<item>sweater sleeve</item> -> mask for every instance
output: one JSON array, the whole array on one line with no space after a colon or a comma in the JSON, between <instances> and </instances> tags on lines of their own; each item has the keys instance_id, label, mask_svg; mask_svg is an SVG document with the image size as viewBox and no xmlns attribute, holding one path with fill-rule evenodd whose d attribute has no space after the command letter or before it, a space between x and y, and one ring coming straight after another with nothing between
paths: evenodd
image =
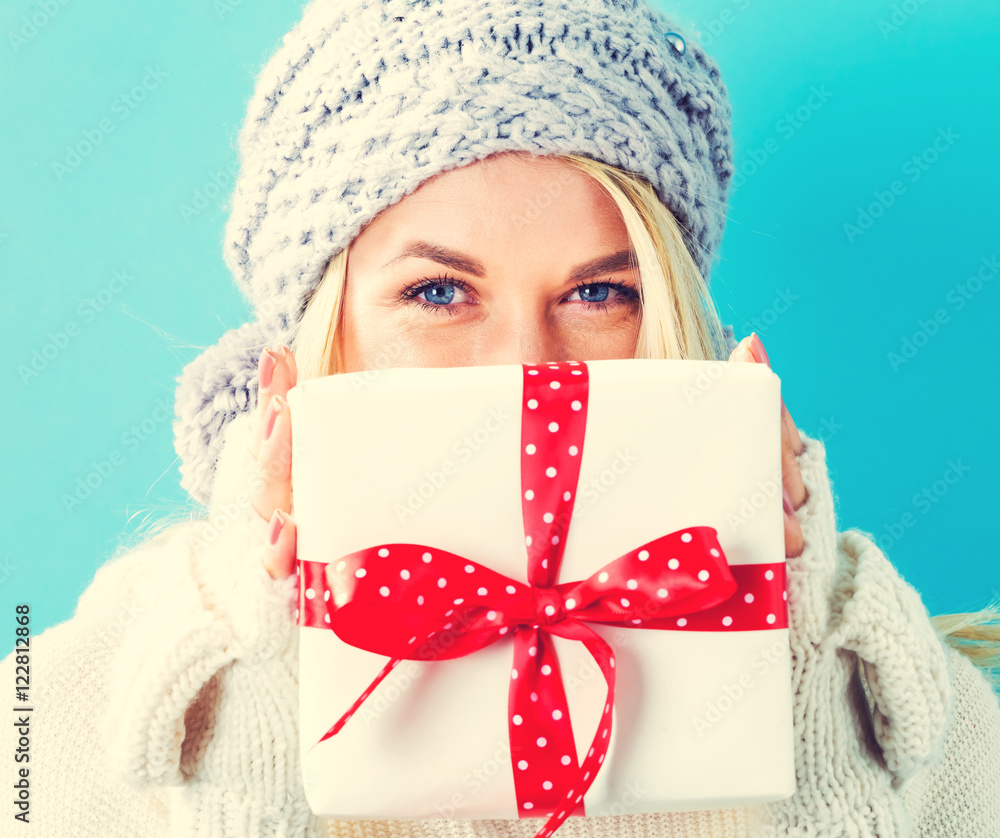
<instances>
[{"instance_id":1,"label":"sweater sleeve","mask_svg":"<svg viewBox=\"0 0 1000 838\"><path fill-rule=\"evenodd\" d=\"M900 791L911 825L913 838L996 838L1000 833L1000 699L980 669L958 650L949 648L949 660L955 692L955 711L949 725L942 758L909 781Z\"/></svg>"},{"instance_id":2,"label":"sweater sleeve","mask_svg":"<svg viewBox=\"0 0 1000 838\"><path fill-rule=\"evenodd\" d=\"M806 501L796 513L804 534L804 552L786 560L796 753L796 793L790 798L765 805L768 821L754 833L764 838L792 834L906 835L906 817L897 789L941 756L946 728L954 700L946 651L916 590L907 583L868 535L855 529L838 532L833 489L828 475L824 442L802 434L804 448L798 459L807 493ZM871 710L865 699L865 681L873 698Z\"/></svg>"},{"instance_id":3,"label":"sweater sleeve","mask_svg":"<svg viewBox=\"0 0 1000 838\"><path fill-rule=\"evenodd\" d=\"M247 447L249 417L241 417L228 425L209 516L190 525L168 561L149 561L135 621L129 626L109 674L110 698L101 728L108 745L109 765L116 779L141 787L177 786L170 835L224 837L311 834L317 823L304 799L298 750L298 637L294 617L296 576L274 581L260 562L267 526L248 501L253 462Z\"/></svg>"}]
</instances>

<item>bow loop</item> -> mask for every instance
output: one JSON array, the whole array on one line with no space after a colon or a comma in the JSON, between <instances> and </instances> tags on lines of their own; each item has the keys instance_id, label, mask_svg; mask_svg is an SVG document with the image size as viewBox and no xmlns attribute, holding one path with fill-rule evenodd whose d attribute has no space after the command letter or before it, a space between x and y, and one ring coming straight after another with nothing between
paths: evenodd
<instances>
[{"instance_id":1,"label":"bow loop","mask_svg":"<svg viewBox=\"0 0 1000 838\"><path fill-rule=\"evenodd\" d=\"M624 625L676 628L676 621L667 624L667 619L705 610L730 599L738 585L722 551L714 527L696 526L673 532L642 545L603 566L586 579L570 587L566 594L566 606L576 619Z\"/></svg>"}]
</instances>

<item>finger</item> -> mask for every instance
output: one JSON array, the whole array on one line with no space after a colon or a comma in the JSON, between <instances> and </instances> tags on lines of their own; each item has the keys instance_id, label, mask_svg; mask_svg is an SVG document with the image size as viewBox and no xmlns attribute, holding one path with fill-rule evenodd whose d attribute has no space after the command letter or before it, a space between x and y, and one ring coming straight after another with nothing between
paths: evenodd
<instances>
[{"instance_id":1,"label":"finger","mask_svg":"<svg viewBox=\"0 0 1000 838\"><path fill-rule=\"evenodd\" d=\"M258 467L257 479L251 489L253 506L261 516L270 520L275 508L290 512L291 496L291 427L289 407L286 400L281 395L275 394L271 398L265 413L262 441L257 459Z\"/></svg>"},{"instance_id":2,"label":"finger","mask_svg":"<svg viewBox=\"0 0 1000 838\"><path fill-rule=\"evenodd\" d=\"M293 518L286 512L276 509L271 519L268 531L269 535L269 541L264 551L263 562L270 576L274 579L285 579L293 572L296 555L296 545L297 529Z\"/></svg>"},{"instance_id":3,"label":"finger","mask_svg":"<svg viewBox=\"0 0 1000 838\"><path fill-rule=\"evenodd\" d=\"M802 478L801 471L788 423L783 421L782 426L782 466L783 486L787 491L794 509L799 509L808 497Z\"/></svg>"},{"instance_id":4,"label":"finger","mask_svg":"<svg viewBox=\"0 0 1000 838\"><path fill-rule=\"evenodd\" d=\"M783 432L787 432L791 444L796 456L800 456L804 449L804 444L792 417L782 401L782 414Z\"/></svg>"},{"instance_id":5,"label":"finger","mask_svg":"<svg viewBox=\"0 0 1000 838\"><path fill-rule=\"evenodd\" d=\"M254 457L258 456L263 437L266 416L270 398L276 394L284 397L295 384L297 375L294 358L286 347L281 345L276 348L266 348L261 354L258 364L258 403L251 425L251 433L250 450Z\"/></svg>"},{"instance_id":6,"label":"finger","mask_svg":"<svg viewBox=\"0 0 1000 838\"><path fill-rule=\"evenodd\" d=\"M260 449L262 429L271 394L270 385L273 379L273 373L279 357L269 348L265 347L258 358L257 375L258 382L257 405L252 418L250 428L250 452L256 458Z\"/></svg>"},{"instance_id":7,"label":"finger","mask_svg":"<svg viewBox=\"0 0 1000 838\"><path fill-rule=\"evenodd\" d=\"M293 352L282 344L282 346L288 366L291 373L291 381L289 389L294 386L298 379L297 363Z\"/></svg>"},{"instance_id":8,"label":"finger","mask_svg":"<svg viewBox=\"0 0 1000 838\"><path fill-rule=\"evenodd\" d=\"M297 368L293 353L283 343L277 351L278 359L270 390L279 393L283 396L295 385L297 376Z\"/></svg>"},{"instance_id":9,"label":"finger","mask_svg":"<svg viewBox=\"0 0 1000 838\"><path fill-rule=\"evenodd\" d=\"M801 525L794 513L790 514L786 505L784 517L784 538L786 558L791 558L799 556L803 552L804 546L804 540Z\"/></svg>"}]
</instances>

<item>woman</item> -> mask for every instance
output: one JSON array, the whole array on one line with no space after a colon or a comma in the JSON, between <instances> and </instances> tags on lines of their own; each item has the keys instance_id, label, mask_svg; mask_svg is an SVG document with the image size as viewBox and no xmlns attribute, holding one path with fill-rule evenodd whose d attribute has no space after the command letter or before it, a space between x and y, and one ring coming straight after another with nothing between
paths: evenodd
<instances>
[{"instance_id":1,"label":"woman","mask_svg":"<svg viewBox=\"0 0 1000 838\"><path fill-rule=\"evenodd\" d=\"M404 366L447 366L639 357L769 362L756 335L735 344L711 304L706 277L721 236L732 165L728 101L715 63L642 2L479 4L392 1L344 8L314 1L261 74L240 139L242 166L227 232L227 260L257 316L186 367L178 391L176 433L184 488L210 508L208 517L183 521L102 567L70 620L34 639L36 678L30 771L31 824L39 835L219 836L454 835L531 838L541 820L341 821L314 816L304 801L298 752L298 634L295 628L295 527L291 489L291 427L285 395L296 382L321 375ZM787 801L707 811L568 819L561 835L990 837L1000 832L1000 706L983 672L954 645L988 663L998 640L984 617L953 622L947 638L937 631L917 595L863 532L837 532L823 442L800 433L785 409L781 412L797 789Z\"/></svg>"}]
</instances>

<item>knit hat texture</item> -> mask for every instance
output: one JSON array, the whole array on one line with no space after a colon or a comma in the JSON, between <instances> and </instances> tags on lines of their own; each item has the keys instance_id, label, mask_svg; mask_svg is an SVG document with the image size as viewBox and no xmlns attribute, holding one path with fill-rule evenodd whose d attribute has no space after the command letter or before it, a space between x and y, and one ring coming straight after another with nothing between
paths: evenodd
<instances>
[{"instance_id":1,"label":"knit hat texture","mask_svg":"<svg viewBox=\"0 0 1000 838\"><path fill-rule=\"evenodd\" d=\"M224 258L241 292L254 309L254 320L224 334L219 342L189 363L178 378L174 428L182 485L198 502L208 506L224 427L236 416L257 408L257 361L264 346L287 343L330 259L346 247L365 224L433 176L500 152L517 150L549 155L575 152L647 177L683 228L686 245L707 280L723 232L726 200L732 173L731 106L716 63L678 25L640 0L314 0L260 71L238 139L240 166L225 232ZM736 345L729 326L726 343Z\"/></svg>"}]
</instances>

